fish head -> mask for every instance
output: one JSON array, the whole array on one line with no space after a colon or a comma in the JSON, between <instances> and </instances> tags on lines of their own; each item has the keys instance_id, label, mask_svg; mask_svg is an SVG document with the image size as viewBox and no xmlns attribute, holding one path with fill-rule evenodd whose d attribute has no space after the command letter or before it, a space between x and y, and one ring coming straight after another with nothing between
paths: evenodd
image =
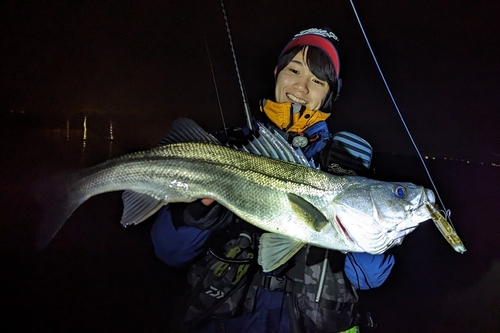
<instances>
[{"instance_id":1,"label":"fish head","mask_svg":"<svg viewBox=\"0 0 500 333\"><path fill-rule=\"evenodd\" d=\"M430 214L425 204L429 202L434 205L435 199L434 193L430 190L420 186L410 183L383 183L371 186L371 200L373 207L373 213L374 219L378 224L389 228L395 224L404 223L409 226L415 225L431 218Z\"/></svg>"},{"instance_id":2,"label":"fish head","mask_svg":"<svg viewBox=\"0 0 500 333\"><path fill-rule=\"evenodd\" d=\"M356 246L366 252L373 253L380 253L393 246L401 244L404 237L416 228L418 224L431 218L429 211L426 207L426 203L434 204L435 198L433 191L411 183L395 183L364 179L342 192L336 200L335 217L336 223L340 224L340 228L345 234L347 239L356 244Z\"/></svg>"}]
</instances>

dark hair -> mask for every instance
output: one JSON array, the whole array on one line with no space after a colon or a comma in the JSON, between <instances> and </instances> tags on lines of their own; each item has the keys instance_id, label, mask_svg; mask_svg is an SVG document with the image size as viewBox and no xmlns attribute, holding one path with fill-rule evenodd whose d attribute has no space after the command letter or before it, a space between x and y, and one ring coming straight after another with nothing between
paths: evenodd
<instances>
[{"instance_id":1,"label":"dark hair","mask_svg":"<svg viewBox=\"0 0 500 333\"><path fill-rule=\"evenodd\" d=\"M306 56L306 61L310 71L319 79L327 82L329 86L329 91L321 108L326 111L330 111L332 102L336 99L338 91L338 82L336 72L333 63L325 52L319 48L314 46L301 45L289 50L280 57L277 66L276 77L290 62L296 55L307 47L308 49Z\"/></svg>"}]
</instances>

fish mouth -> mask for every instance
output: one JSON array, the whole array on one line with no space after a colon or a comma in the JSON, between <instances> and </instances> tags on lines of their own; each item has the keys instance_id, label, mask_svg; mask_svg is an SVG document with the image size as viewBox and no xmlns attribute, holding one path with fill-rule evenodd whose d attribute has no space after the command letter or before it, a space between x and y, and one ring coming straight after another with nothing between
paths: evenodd
<instances>
[{"instance_id":1,"label":"fish mouth","mask_svg":"<svg viewBox=\"0 0 500 333\"><path fill-rule=\"evenodd\" d=\"M425 189L425 195L428 202L432 204L435 204L435 195L433 191L429 189Z\"/></svg>"},{"instance_id":2,"label":"fish mouth","mask_svg":"<svg viewBox=\"0 0 500 333\"><path fill-rule=\"evenodd\" d=\"M423 190L420 196L420 198L417 205L416 205L412 211L413 211L414 216L418 219L429 219L430 217L427 207L427 205L430 205L435 206L436 197L433 191L429 189L425 188L423 188Z\"/></svg>"}]
</instances>

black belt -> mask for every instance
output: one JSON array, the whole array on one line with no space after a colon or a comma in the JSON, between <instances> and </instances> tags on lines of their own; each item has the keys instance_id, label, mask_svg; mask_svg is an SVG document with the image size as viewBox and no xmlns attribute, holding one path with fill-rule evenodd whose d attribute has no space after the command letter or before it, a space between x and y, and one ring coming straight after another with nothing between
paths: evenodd
<instances>
[{"instance_id":1,"label":"black belt","mask_svg":"<svg viewBox=\"0 0 500 333\"><path fill-rule=\"evenodd\" d=\"M288 278L284 276L264 276L257 273L254 279L254 284L259 286L267 290L274 291L283 292L287 292L302 293L302 286L303 282L295 281Z\"/></svg>"}]
</instances>

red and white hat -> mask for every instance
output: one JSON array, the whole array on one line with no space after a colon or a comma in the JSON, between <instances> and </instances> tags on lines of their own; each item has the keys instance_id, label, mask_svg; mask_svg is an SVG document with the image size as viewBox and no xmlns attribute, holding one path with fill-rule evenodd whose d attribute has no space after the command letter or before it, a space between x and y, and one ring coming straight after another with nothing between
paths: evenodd
<instances>
[{"instance_id":1,"label":"red and white hat","mask_svg":"<svg viewBox=\"0 0 500 333\"><path fill-rule=\"evenodd\" d=\"M336 78L339 79L340 67L340 60L338 52L333 43L339 41L338 37L328 28L313 28L304 30L295 35L285 47L281 53L279 57L280 58L289 50L297 46L314 46L319 48L327 54L331 60L334 66L336 74Z\"/></svg>"}]
</instances>

